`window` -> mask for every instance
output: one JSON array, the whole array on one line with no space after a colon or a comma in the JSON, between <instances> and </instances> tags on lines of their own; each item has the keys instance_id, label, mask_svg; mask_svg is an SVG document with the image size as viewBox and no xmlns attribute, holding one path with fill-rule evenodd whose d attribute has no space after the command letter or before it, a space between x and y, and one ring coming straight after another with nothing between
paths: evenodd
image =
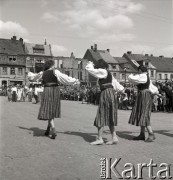
<instances>
[{"instance_id":1,"label":"window","mask_svg":"<svg viewBox=\"0 0 173 180\"><path fill-rule=\"evenodd\" d=\"M65 71L65 74L69 76L70 74L70 72L69 71Z\"/></svg>"},{"instance_id":2,"label":"window","mask_svg":"<svg viewBox=\"0 0 173 180\"><path fill-rule=\"evenodd\" d=\"M151 70L151 77L154 77L154 71Z\"/></svg>"},{"instance_id":3,"label":"window","mask_svg":"<svg viewBox=\"0 0 173 180\"><path fill-rule=\"evenodd\" d=\"M82 72L80 70L78 73L78 79L81 80L82 80Z\"/></svg>"},{"instance_id":4,"label":"window","mask_svg":"<svg viewBox=\"0 0 173 180\"><path fill-rule=\"evenodd\" d=\"M13 67L10 68L10 73L11 75L15 75L15 68Z\"/></svg>"},{"instance_id":5,"label":"window","mask_svg":"<svg viewBox=\"0 0 173 180\"><path fill-rule=\"evenodd\" d=\"M78 61L78 69L82 69L82 61Z\"/></svg>"},{"instance_id":6,"label":"window","mask_svg":"<svg viewBox=\"0 0 173 180\"><path fill-rule=\"evenodd\" d=\"M165 79L168 79L168 75L166 73L165 75Z\"/></svg>"},{"instance_id":7,"label":"window","mask_svg":"<svg viewBox=\"0 0 173 180\"><path fill-rule=\"evenodd\" d=\"M37 49L33 48L33 53L37 53L44 54L44 49Z\"/></svg>"},{"instance_id":8,"label":"window","mask_svg":"<svg viewBox=\"0 0 173 180\"><path fill-rule=\"evenodd\" d=\"M162 77L162 74L159 74L159 78L161 81Z\"/></svg>"},{"instance_id":9,"label":"window","mask_svg":"<svg viewBox=\"0 0 173 180\"><path fill-rule=\"evenodd\" d=\"M3 75L7 75L7 67L2 67L2 73Z\"/></svg>"},{"instance_id":10,"label":"window","mask_svg":"<svg viewBox=\"0 0 173 180\"><path fill-rule=\"evenodd\" d=\"M59 60L59 68L62 69L63 67L63 65L62 60Z\"/></svg>"},{"instance_id":11,"label":"window","mask_svg":"<svg viewBox=\"0 0 173 180\"><path fill-rule=\"evenodd\" d=\"M16 61L17 60L17 56L9 56L8 59L9 57L9 61Z\"/></svg>"},{"instance_id":12,"label":"window","mask_svg":"<svg viewBox=\"0 0 173 180\"><path fill-rule=\"evenodd\" d=\"M173 81L173 74L170 75L172 76L170 76Z\"/></svg>"},{"instance_id":13,"label":"window","mask_svg":"<svg viewBox=\"0 0 173 180\"><path fill-rule=\"evenodd\" d=\"M23 69L22 68L18 68L18 75L21 75L22 77L23 73Z\"/></svg>"},{"instance_id":14,"label":"window","mask_svg":"<svg viewBox=\"0 0 173 180\"><path fill-rule=\"evenodd\" d=\"M147 66L148 68L149 63L147 62L145 62L145 66Z\"/></svg>"},{"instance_id":15,"label":"window","mask_svg":"<svg viewBox=\"0 0 173 180\"><path fill-rule=\"evenodd\" d=\"M116 69L116 65L115 64L111 66L113 67L111 68Z\"/></svg>"}]
</instances>

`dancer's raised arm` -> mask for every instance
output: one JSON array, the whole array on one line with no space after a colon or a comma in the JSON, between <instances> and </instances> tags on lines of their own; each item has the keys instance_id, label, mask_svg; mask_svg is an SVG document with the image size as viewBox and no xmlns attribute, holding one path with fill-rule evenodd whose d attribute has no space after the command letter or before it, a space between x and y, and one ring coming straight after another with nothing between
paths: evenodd
<instances>
[{"instance_id":1,"label":"dancer's raised arm","mask_svg":"<svg viewBox=\"0 0 173 180\"><path fill-rule=\"evenodd\" d=\"M57 78L59 82L65 85L79 85L80 84L79 80L66 75L66 74L61 73L59 70L54 70L54 73Z\"/></svg>"}]
</instances>

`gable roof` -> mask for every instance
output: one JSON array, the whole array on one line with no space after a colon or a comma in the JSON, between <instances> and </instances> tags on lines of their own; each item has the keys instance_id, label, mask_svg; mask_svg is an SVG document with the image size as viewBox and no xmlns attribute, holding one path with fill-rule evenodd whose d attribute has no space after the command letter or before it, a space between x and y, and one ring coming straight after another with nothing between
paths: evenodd
<instances>
[{"instance_id":1,"label":"gable roof","mask_svg":"<svg viewBox=\"0 0 173 180\"><path fill-rule=\"evenodd\" d=\"M88 51L91 55L93 59L97 61L97 60L102 59L108 63L112 64L113 62L113 64L117 62L110 54L107 50L96 50L88 49L86 53L88 53Z\"/></svg>"},{"instance_id":2,"label":"gable roof","mask_svg":"<svg viewBox=\"0 0 173 180\"><path fill-rule=\"evenodd\" d=\"M25 53L29 55L35 55L48 56L52 56L51 49L50 45L39 44L29 43L25 43ZM33 49L44 50L44 54L42 53L33 53Z\"/></svg>"},{"instance_id":3,"label":"gable roof","mask_svg":"<svg viewBox=\"0 0 173 180\"><path fill-rule=\"evenodd\" d=\"M15 55L24 54L23 42L22 44L22 42L18 40L6 39L0 39L0 53L5 53L11 55Z\"/></svg>"},{"instance_id":4,"label":"gable roof","mask_svg":"<svg viewBox=\"0 0 173 180\"><path fill-rule=\"evenodd\" d=\"M137 62L145 60L147 60L151 62L151 66L149 67L154 68L156 68L157 71L164 72L173 72L173 59L171 58L160 56L159 57L155 56L151 55L153 56L144 55L140 54L131 54L125 53L126 56L132 60L136 60Z\"/></svg>"}]
</instances>

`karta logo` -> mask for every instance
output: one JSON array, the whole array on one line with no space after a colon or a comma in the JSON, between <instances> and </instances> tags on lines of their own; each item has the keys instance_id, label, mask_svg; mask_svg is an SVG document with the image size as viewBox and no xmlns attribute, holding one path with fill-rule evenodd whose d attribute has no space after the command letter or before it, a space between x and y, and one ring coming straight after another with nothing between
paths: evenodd
<instances>
[{"instance_id":1,"label":"karta logo","mask_svg":"<svg viewBox=\"0 0 173 180\"><path fill-rule=\"evenodd\" d=\"M100 161L101 171L100 178L103 179L143 179L143 168L147 169L148 171L148 178L153 179L172 179L171 172L171 164L166 163L162 163L158 165L154 163L152 159L149 160L151 161L147 164L148 163L139 163L135 165L131 163L125 163L123 167L120 168L124 170L120 172L119 168L118 167L121 160L121 158L117 159L115 158L113 162L112 158L101 158ZM154 168L159 168L159 169L155 175L154 173Z\"/></svg>"}]
</instances>

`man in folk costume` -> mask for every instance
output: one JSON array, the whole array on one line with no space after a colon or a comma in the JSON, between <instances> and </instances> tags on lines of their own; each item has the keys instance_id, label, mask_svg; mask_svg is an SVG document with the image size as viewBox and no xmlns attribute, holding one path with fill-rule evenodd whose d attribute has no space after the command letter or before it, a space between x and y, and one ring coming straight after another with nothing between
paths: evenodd
<instances>
[{"instance_id":1,"label":"man in folk costume","mask_svg":"<svg viewBox=\"0 0 173 180\"><path fill-rule=\"evenodd\" d=\"M139 74L135 75L129 75L128 79L130 80L128 81L136 85L137 85L138 91L138 92L134 107L133 108L130 116L129 123L130 124L134 125L139 126L141 127L141 131L139 136L135 137L134 140L144 140L145 142L145 129L146 127L149 135L146 141L147 142L152 142L155 140L155 136L151 127L150 120L151 113L152 107L152 93L154 94L158 94L158 88L152 84L152 83L147 72L147 68L144 66L142 65L138 67L138 70Z\"/></svg>"},{"instance_id":2,"label":"man in folk costume","mask_svg":"<svg viewBox=\"0 0 173 180\"><path fill-rule=\"evenodd\" d=\"M54 68L54 62L53 60L49 60L45 62L44 67L44 71L37 74L34 74L30 72L28 74L28 79L34 81L42 78L42 82L44 86L44 88L42 96L41 103L39 111L38 118L40 120L48 120L48 124L47 129L45 133L46 136L49 136L50 132L51 127L52 129L52 134L51 138L54 139L55 139L57 134L56 133L54 122L54 118L60 118L61 114L60 94L60 83L67 85L78 85L80 84L79 80L68 76L67 75L60 72L59 70L55 69Z\"/></svg>"},{"instance_id":3,"label":"man in folk costume","mask_svg":"<svg viewBox=\"0 0 173 180\"><path fill-rule=\"evenodd\" d=\"M117 95L116 91L121 91L125 88L124 87L120 85L117 81L111 74L108 70L108 64L102 59L101 59L96 62L95 68L93 63L89 62L86 67L86 70L93 76L99 79L98 81L101 91L98 108L94 124L94 126L96 126L98 130L98 136L97 140L91 143L91 145L100 145L104 143L102 136L104 126L109 126L112 136L112 140L107 142L108 145L115 144L118 142L118 138L117 138L115 130L115 126L117 126L117 107L118 109L117 100Z\"/></svg>"}]
</instances>

